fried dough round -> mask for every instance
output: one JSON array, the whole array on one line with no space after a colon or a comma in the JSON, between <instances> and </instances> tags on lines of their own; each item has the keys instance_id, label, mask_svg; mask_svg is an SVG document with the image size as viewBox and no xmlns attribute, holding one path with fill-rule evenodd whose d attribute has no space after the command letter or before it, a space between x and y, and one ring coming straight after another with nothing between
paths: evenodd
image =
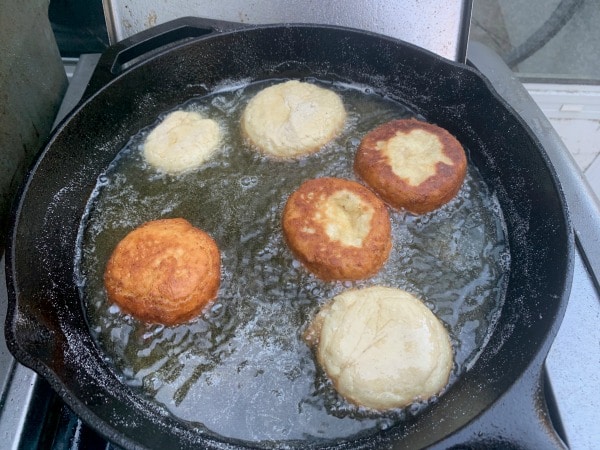
<instances>
[{"instance_id":1,"label":"fried dough round","mask_svg":"<svg viewBox=\"0 0 600 450\"><path fill-rule=\"evenodd\" d=\"M176 218L148 222L133 230L118 243L109 260L104 275L104 282L109 300L120 306L122 310L145 322L160 323L167 325L182 323L198 315L202 309L215 299L220 283L220 254L217 244L206 232L192 226L186 219Z\"/></svg>"},{"instance_id":2,"label":"fried dough round","mask_svg":"<svg viewBox=\"0 0 600 450\"><path fill-rule=\"evenodd\" d=\"M252 145L265 154L280 158L296 157L316 152L340 133L345 123L346 113L342 100L335 92L310 83L292 80L265 88L250 100L243 113L241 123L243 132Z\"/></svg>"},{"instance_id":3,"label":"fried dough round","mask_svg":"<svg viewBox=\"0 0 600 450\"><path fill-rule=\"evenodd\" d=\"M397 209L405 209L416 214L421 214L435 210L451 200L459 191L466 175L467 161L465 152L461 144L447 131L435 125L412 119L402 119L386 123L369 132L362 140L355 158L354 167L357 174L387 203Z\"/></svg>"},{"instance_id":4,"label":"fried dough round","mask_svg":"<svg viewBox=\"0 0 600 450\"><path fill-rule=\"evenodd\" d=\"M356 182L337 178L320 178L306 181L289 197L284 209L282 222L284 235L289 246L296 257L316 276L326 281L339 280L358 280L372 276L381 268L388 257L392 246L390 221L387 209L384 203L368 189Z\"/></svg>"},{"instance_id":5,"label":"fried dough round","mask_svg":"<svg viewBox=\"0 0 600 450\"><path fill-rule=\"evenodd\" d=\"M448 332L442 323L425 304L411 294L402 290L380 286L348 290L338 295L321 309L304 335L308 342L315 345L318 362L332 381L335 388L344 398L356 405L378 410L385 410L405 407L417 401L424 401L441 392L448 383L453 364L453 352Z\"/></svg>"},{"instance_id":6,"label":"fried dough round","mask_svg":"<svg viewBox=\"0 0 600 450\"><path fill-rule=\"evenodd\" d=\"M144 142L143 155L147 162L161 171L172 174L176 174L197 168L210 158L217 149L221 138L221 134L219 126L215 120L204 118L201 114L191 111L174 111L165 117L163 121L151 131Z\"/></svg>"}]
</instances>

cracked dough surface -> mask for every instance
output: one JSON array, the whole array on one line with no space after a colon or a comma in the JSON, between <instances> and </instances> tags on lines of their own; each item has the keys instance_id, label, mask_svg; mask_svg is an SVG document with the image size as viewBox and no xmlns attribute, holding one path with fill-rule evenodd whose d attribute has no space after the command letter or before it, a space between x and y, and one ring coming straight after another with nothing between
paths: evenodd
<instances>
[{"instance_id":1,"label":"cracked dough surface","mask_svg":"<svg viewBox=\"0 0 600 450\"><path fill-rule=\"evenodd\" d=\"M378 286L349 290L340 294L321 309L307 332L307 341L317 344L317 358L339 393L348 400L360 406L380 410L405 407L416 401L423 401L438 393L446 386L453 364L453 352L448 333L443 325L424 303L408 292L398 289Z\"/></svg>"},{"instance_id":2,"label":"cracked dough surface","mask_svg":"<svg viewBox=\"0 0 600 450\"><path fill-rule=\"evenodd\" d=\"M147 162L156 168L164 172L174 174L197 168L212 156L217 149L221 137L219 126L215 120L205 118L199 113L191 111L173 111L160 124L149 133L144 144L143 155Z\"/></svg>"},{"instance_id":3,"label":"cracked dough surface","mask_svg":"<svg viewBox=\"0 0 600 450\"><path fill-rule=\"evenodd\" d=\"M296 157L318 151L341 131L345 123L346 113L342 100L335 92L309 83L292 80L265 88L252 98L245 109L241 120L242 130L251 143L263 153L280 158Z\"/></svg>"}]
</instances>

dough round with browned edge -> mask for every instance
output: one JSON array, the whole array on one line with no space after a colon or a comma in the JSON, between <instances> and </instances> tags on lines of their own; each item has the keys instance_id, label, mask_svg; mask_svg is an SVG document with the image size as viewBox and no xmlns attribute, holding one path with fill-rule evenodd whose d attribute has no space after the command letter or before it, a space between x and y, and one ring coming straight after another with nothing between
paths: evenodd
<instances>
[{"instance_id":1,"label":"dough round with browned edge","mask_svg":"<svg viewBox=\"0 0 600 450\"><path fill-rule=\"evenodd\" d=\"M402 119L386 123L369 132L362 140L355 158L354 167L356 172L382 199L395 208L404 209L417 214L429 212L438 208L449 201L458 193L466 175L467 161L463 147L449 132L435 125L412 119Z\"/></svg>"},{"instance_id":2,"label":"dough round with browned edge","mask_svg":"<svg viewBox=\"0 0 600 450\"><path fill-rule=\"evenodd\" d=\"M315 152L339 134L345 123L346 113L342 100L335 92L310 83L292 80L265 88L250 100L243 113L241 123L243 132L252 145L265 154L281 158L295 157Z\"/></svg>"},{"instance_id":3,"label":"dough round with browned edge","mask_svg":"<svg viewBox=\"0 0 600 450\"><path fill-rule=\"evenodd\" d=\"M310 271L323 280L357 280L366 278L375 274L388 258L391 247L391 227L388 212L384 203L368 189L356 182L337 178L320 178L305 181L288 199L284 209L282 222L284 235L289 246L294 254Z\"/></svg>"},{"instance_id":4,"label":"dough round with browned edge","mask_svg":"<svg viewBox=\"0 0 600 450\"><path fill-rule=\"evenodd\" d=\"M143 321L171 325L184 322L198 315L204 307L215 299L220 283L220 254L217 244L206 232L192 226L186 219L176 218L148 222L133 230L120 241L112 253L105 270L104 281L109 300L120 306L122 310Z\"/></svg>"},{"instance_id":5,"label":"dough round with browned edge","mask_svg":"<svg viewBox=\"0 0 600 450\"><path fill-rule=\"evenodd\" d=\"M147 162L161 171L172 174L180 173L197 168L210 158L217 149L221 138L221 134L219 126L215 120L205 118L198 112L178 110L168 114L163 121L150 132L143 145L143 155Z\"/></svg>"},{"instance_id":6,"label":"dough round with browned edge","mask_svg":"<svg viewBox=\"0 0 600 450\"><path fill-rule=\"evenodd\" d=\"M316 354L319 363L332 381L335 388L345 399L357 405L378 410L385 410L405 407L417 401L424 401L441 392L448 383L453 364L453 352L448 333L440 320L418 298L403 290L379 286L349 290L340 294L322 308L311 325L307 334L310 342L317 343Z\"/></svg>"}]
</instances>

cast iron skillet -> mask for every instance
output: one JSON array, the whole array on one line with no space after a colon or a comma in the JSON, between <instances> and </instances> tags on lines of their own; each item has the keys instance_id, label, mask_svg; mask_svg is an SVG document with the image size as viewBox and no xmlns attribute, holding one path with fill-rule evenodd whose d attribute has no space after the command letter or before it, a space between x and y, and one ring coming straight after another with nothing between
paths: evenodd
<instances>
[{"instance_id":1,"label":"cast iron skillet","mask_svg":"<svg viewBox=\"0 0 600 450\"><path fill-rule=\"evenodd\" d=\"M328 448L364 448L471 447L560 448L564 445L550 423L543 393L543 363L566 307L573 267L573 235L560 186L544 150L522 120L507 106L480 74L465 65L455 64L409 44L375 34L329 26L290 25L244 27L240 25L186 18L144 32L106 51L83 101L56 131L31 170L16 205L7 256L9 307L6 330L8 345L19 361L39 372L81 418L116 444L129 448L229 448L242 444L196 431L164 413L120 383L100 355L88 331L74 275L77 230L96 179L134 133L153 122L159 114L192 97L205 94L221 81L313 76L317 78L367 84L382 93L401 100L431 121L451 131L470 150L471 162L477 166L500 201L507 224L512 261L505 305L494 333L478 361L454 386L402 433L393 428L373 435L319 444Z\"/></svg>"}]
</instances>

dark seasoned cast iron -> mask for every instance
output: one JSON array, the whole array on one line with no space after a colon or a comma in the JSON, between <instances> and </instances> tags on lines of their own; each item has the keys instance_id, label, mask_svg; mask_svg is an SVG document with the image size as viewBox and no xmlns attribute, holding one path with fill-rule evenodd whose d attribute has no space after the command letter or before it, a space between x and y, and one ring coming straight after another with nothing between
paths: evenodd
<instances>
[{"instance_id":1,"label":"dark seasoned cast iron","mask_svg":"<svg viewBox=\"0 0 600 450\"><path fill-rule=\"evenodd\" d=\"M322 79L363 83L404 102L434 123L449 129L470 151L471 157L499 199L507 223L512 261L506 301L498 325L477 363L401 436L393 428L369 437L327 443L330 448L399 448L467 446L559 447L563 445L550 424L542 394L542 365L565 309L572 275L573 237L560 186L544 151L521 119L495 94L486 80L467 66L452 63L414 46L374 34L335 27L298 25L245 27L236 30L234 25L186 18L136 36L104 54L85 100L54 134L29 175L17 205L7 255L7 274L10 301L6 330L8 345L19 360L41 374L79 416L114 442L127 448L224 448L222 438L203 435L172 418L162 415L155 406L140 398L118 381L99 353L89 334L74 277L74 264L78 227L98 175L105 169L132 134L153 122L160 113L210 90L223 81L312 76Z\"/></svg>"}]
</instances>

